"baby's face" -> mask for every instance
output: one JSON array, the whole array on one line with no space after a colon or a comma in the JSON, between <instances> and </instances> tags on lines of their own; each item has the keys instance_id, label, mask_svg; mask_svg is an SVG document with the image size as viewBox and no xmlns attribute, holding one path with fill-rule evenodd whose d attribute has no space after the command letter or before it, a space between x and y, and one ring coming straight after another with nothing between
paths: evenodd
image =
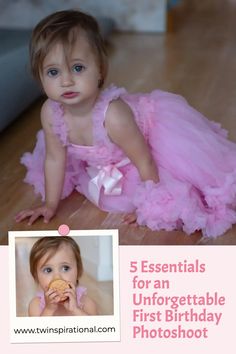
<instances>
[{"instance_id":1,"label":"baby's face","mask_svg":"<svg viewBox=\"0 0 236 354\"><path fill-rule=\"evenodd\" d=\"M78 37L72 48L71 52L68 58L66 58L65 49L59 41L49 52L44 59L41 74L41 81L46 95L53 100L70 106L80 105L88 100L94 100L98 93L98 89L99 81L101 78L100 70L98 64L97 59L87 39L85 34L78 34Z\"/></svg>"},{"instance_id":2,"label":"baby's face","mask_svg":"<svg viewBox=\"0 0 236 354\"><path fill-rule=\"evenodd\" d=\"M37 272L38 282L41 288L45 291L47 290L50 282L55 279L60 279L71 282L76 286L78 277L77 266L76 259L73 251L70 246L66 244L62 244L56 252L55 254L48 258L49 253L46 253L39 262L37 266Z\"/></svg>"}]
</instances>

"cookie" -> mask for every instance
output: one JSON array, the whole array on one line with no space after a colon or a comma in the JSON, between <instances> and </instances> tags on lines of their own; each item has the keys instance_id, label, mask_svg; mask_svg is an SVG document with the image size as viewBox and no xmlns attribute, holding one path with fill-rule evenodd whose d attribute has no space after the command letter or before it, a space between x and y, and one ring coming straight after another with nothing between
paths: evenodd
<instances>
[{"instance_id":1,"label":"cookie","mask_svg":"<svg viewBox=\"0 0 236 354\"><path fill-rule=\"evenodd\" d=\"M67 297L63 295L64 290L70 288L70 286L66 281L59 279L54 279L56 280L52 280L49 285L49 289L57 290L58 293L60 297L60 301L63 301L67 299Z\"/></svg>"}]
</instances>

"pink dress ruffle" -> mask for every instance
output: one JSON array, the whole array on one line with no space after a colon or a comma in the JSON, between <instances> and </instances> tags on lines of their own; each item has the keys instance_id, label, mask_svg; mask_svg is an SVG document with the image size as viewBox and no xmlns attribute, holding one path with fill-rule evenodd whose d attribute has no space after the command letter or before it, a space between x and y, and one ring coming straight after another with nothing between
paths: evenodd
<instances>
[{"instance_id":1,"label":"pink dress ruffle","mask_svg":"<svg viewBox=\"0 0 236 354\"><path fill-rule=\"evenodd\" d=\"M109 195L101 188L97 205L103 210L113 212L131 212L136 210L139 224L146 225L153 230L167 230L182 229L188 234L201 229L204 236L213 237L221 235L236 222L236 144L227 139L227 132L221 128L219 124L208 120L189 105L183 97L173 94L157 90L147 94L128 94L125 89L112 86L102 92L94 107L93 114L93 146L80 146L72 144L68 141L67 129L63 116L63 110L59 103L51 101L54 114L53 130L67 149L67 163L64 187L62 197L68 196L74 188L93 202L89 188L91 177L88 173L88 167L92 167L102 169L108 166L115 166L126 158L122 150L111 142L104 127L104 121L107 108L111 101L120 98L127 103L133 112L137 124L149 146L159 171L160 183L156 184L151 181L141 182L136 167L130 162L119 168L123 176L121 182L121 191L119 195ZM28 170L25 181L33 185L36 192L41 194L44 199L44 187L43 164L45 153L44 134L40 131L37 138L37 144L32 154L26 153L21 160Z\"/></svg>"}]
</instances>

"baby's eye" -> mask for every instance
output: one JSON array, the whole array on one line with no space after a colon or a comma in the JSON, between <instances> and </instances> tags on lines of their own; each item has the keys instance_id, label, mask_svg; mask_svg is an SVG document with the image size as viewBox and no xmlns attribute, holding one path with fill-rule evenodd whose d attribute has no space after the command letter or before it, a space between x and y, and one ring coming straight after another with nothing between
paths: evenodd
<instances>
[{"instance_id":1,"label":"baby's eye","mask_svg":"<svg viewBox=\"0 0 236 354\"><path fill-rule=\"evenodd\" d=\"M73 66L72 70L76 73L80 73L85 67L82 65L77 64Z\"/></svg>"},{"instance_id":2,"label":"baby's eye","mask_svg":"<svg viewBox=\"0 0 236 354\"><path fill-rule=\"evenodd\" d=\"M43 270L44 273L48 273L52 272L52 269L49 267L45 267Z\"/></svg>"},{"instance_id":3,"label":"baby's eye","mask_svg":"<svg viewBox=\"0 0 236 354\"><path fill-rule=\"evenodd\" d=\"M66 272L70 270L70 267L68 265L64 265L63 267L62 265L62 269L65 273Z\"/></svg>"},{"instance_id":4,"label":"baby's eye","mask_svg":"<svg viewBox=\"0 0 236 354\"><path fill-rule=\"evenodd\" d=\"M47 71L47 75L50 77L54 77L57 76L59 71L56 69L51 69Z\"/></svg>"}]
</instances>

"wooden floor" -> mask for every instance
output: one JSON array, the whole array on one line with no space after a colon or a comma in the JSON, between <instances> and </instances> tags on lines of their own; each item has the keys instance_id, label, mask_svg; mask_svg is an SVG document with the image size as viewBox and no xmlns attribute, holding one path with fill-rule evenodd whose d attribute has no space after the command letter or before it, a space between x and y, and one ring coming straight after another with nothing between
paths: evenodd
<instances>
[{"instance_id":1,"label":"wooden floor","mask_svg":"<svg viewBox=\"0 0 236 354\"><path fill-rule=\"evenodd\" d=\"M184 95L192 105L211 119L220 122L229 132L230 139L236 142L236 42L235 38L236 22L236 3L229 0L205 0L201 2L194 0L185 0L180 8L175 9L170 15L170 27L172 31L167 34L120 34L116 33L111 36L111 43L109 48L111 61L108 84L112 82L119 86L125 86L130 92L147 91L157 88L170 91ZM0 145L1 152L0 161L1 171L0 216L1 244L7 244L7 230L40 230L45 228L45 224L40 220L29 228L26 222L17 225L12 218L21 209L39 203L39 199L33 194L33 190L22 182L25 172L24 168L18 162L23 152L32 150L35 140L35 135L40 126L39 119L39 111L43 100L39 100L10 127L1 134ZM71 196L61 203L57 215L46 228L56 230L61 223L67 223L71 229L83 229L120 228L120 245L146 245L154 244L158 245L229 244L236 245L236 227L216 239L204 239L199 232L189 237L182 232L152 232L146 228L133 228L121 224L123 215L116 215L108 214L99 210L75 191Z\"/></svg>"}]
</instances>

